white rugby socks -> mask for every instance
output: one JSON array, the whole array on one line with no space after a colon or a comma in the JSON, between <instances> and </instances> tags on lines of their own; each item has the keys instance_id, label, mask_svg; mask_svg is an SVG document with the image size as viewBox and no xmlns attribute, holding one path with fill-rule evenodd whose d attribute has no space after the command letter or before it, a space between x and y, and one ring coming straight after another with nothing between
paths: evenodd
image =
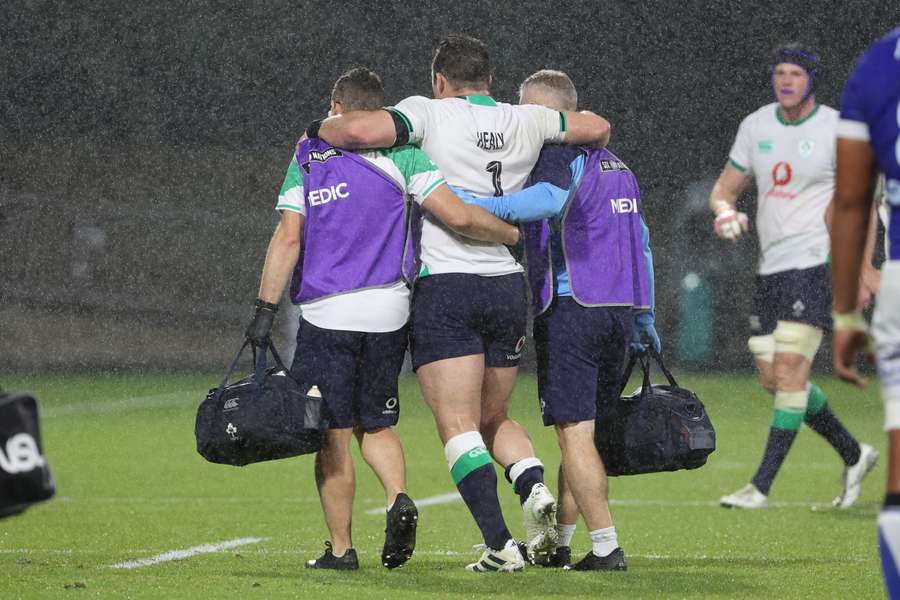
<instances>
[{"instance_id":1,"label":"white rugby socks","mask_svg":"<svg viewBox=\"0 0 900 600\"><path fill-rule=\"evenodd\" d=\"M601 557L607 556L617 548L619 547L615 527L612 527L600 529L589 532L592 543L593 552L596 556Z\"/></svg>"}]
</instances>

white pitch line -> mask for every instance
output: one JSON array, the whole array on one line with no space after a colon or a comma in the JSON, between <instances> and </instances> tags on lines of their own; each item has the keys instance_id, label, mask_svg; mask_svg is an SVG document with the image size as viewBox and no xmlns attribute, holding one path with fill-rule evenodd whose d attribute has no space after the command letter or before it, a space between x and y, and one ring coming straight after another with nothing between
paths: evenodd
<instances>
[{"instance_id":1,"label":"white pitch line","mask_svg":"<svg viewBox=\"0 0 900 600\"><path fill-rule=\"evenodd\" d=\"M453 493L448 493L424 498L419 500L414 500L417 507L445 504L453 502L462 501L462 498L458 492L451 492ZM386 508L382 507L373 509L367 510L365 514L386 514Z\"/></svg>"},{"instance_id":2,"label":"white pitch line","mask_svg":"<svg viewBox=\"0 0 900 600\"><path fill-rule=\"evenodd\" d=\"M104 401L69 404L45 408L41 412L41 417L50 418L86 414L98 414L120 412L170 406L181 404L196 406L202 398L203 391L193 390L187 391ZM186 395L196 397L197 402L186 399Z\"/></svg>"},{"instance_id":3,"label":"white pitch line","mask_svg":"<svg viewBox=\"0 0 900 600\"><path fill-rule=\"evenodd\" d=\"M212 553L244 545L257 543L263 541L268 538L262 538L250 537L248 538L240 538L219 543L202 545L182 550L175 550L167 552L148 558L123 562L110 565L110 568L119 569L131 569L154 565L160 563L188 558L199 554Z\"/></svg>"}]
</instances>

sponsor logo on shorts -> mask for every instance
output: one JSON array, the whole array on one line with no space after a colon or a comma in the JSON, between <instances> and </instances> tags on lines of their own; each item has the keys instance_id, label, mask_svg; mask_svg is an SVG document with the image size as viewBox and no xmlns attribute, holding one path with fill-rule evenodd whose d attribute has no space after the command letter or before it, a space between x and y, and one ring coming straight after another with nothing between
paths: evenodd
<instances>
[{"instance_id":1,"label":"sponsor logo on shorts","mask_svg":"<svg viewBox=\"0 0 900 600\"><path fill-rule=\"evenodd\" d=\"M35 439L29 433L19 433L14 435L7 441L5 454L0 448L0 469L10 474L14 474L28 472L45 465L45 461L39 451Z\"/></svg>"},{"instance_id":2,"label":"sponsor logo on shorts","mask_svg":"<svg viewBox=\"0 0 900 600\"><path fill-rule=\"evenodd\" d=\"M232 441L237 441L241 438L237 435L239 430L233 424L229 422L226 428L226 432L229 436Z\"/></svg>"},{"instance_id":3,"label":"sponsor logo on shorts","mask_svg":"<svg viewBox=\"0 0 900 600\"><path fill-rule=\"evenodd\" d=\"M231 398L224 403L223 408L224 412L235 410L239 408L238 402L236 398Z\"/></svg>"},{"instance_id":4,"label":"sponsor logo on shorts","mask_svg":"<svg viewBox=\"0 0 900 600\"><path fill-rule=\"evenodd\" d=\"M805 312L806 306L802 301L798 299L792 306L793 314L794 317L799 317L803 316L804 312Z\"/></svg>"},{"instance_id":5,"label":"sponsor logo on shorts","mask_svg":"<svg viewBox=\"0 0 900 600\"><path fill-rule=\"evenodd\" d=\"M382 414L397 414L398 398L396 397L389 397L385 403L385 408L382 412Z\"/></svg>"},{"instance_id":6,"label":"sponsor logo on shorts","mask_svg":"<svg viewBox=\"0 0 900 600\"><path fill-rule=\"evenodd\" d=\"M522 335L517 342L515 348L514 353L506 355L506 359L511 361L513 360L517 360L521 358L521 353L525 346L526 342L526 337Z\"/></svg>"}]
</instances>

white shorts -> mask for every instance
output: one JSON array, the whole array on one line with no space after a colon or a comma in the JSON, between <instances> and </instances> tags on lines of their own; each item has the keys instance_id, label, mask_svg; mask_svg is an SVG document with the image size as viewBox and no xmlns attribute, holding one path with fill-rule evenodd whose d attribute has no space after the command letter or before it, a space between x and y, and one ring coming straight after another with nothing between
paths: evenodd
<instances>
[{"instance_id":1,"label":"white shorts","mask_svg":"<svg viewBox=\"0 0 900 600\"><path fill-rule=\"evenodd\" d=\"M877 365L885 408L885 429L900 429L900 261L886 261L882 268L882 282L873 321L873 331L875 343Z\"/></svg>"}]
</instances>

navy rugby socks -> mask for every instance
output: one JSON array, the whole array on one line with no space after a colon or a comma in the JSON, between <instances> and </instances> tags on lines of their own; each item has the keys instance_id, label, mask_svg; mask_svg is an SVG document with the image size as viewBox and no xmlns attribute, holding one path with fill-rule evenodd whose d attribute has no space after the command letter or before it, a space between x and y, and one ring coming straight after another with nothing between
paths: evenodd
<instances>
[{"instance_id":1,"label":"navy rugby socks","mask_svg":"<svg viewBox=\"0 0 900 600\"><path fill-rule=\"evenodd\" d=\"M497 493L497 478L491 457L479 433L474 431L457 435L450 439L445 446L445 453L453 480L482 534L485 543L490 549L500 550L512 536L504 521Z\"/></svg>"},{"instance_id":2,"label":"navy rugby socks","mask_svg":"<svg viewBox=\"0 0 900 600\"><path fill-rule=\"evenodd\" d=\"M770 430L768 439L762 460L756 472L751 481L762 494L768 495L773 481L785 459L797 434L797 430L782 429L772 426Z\"/></svg>"},{"instance_id":3,"label":"navy rugby socks","mask_svg":"<svg viewBox=\"0 0 900 600\"><path fill-rule=\"evenodd\" d=\"M518 461L508 466L505 470L506 479L512 483L514 491L518 494L521 505L527 500L534 486L539 483L544 483L544 467L540 460L534 457L529 457Z\"/></svg>"},{"instance_id":4,"label":"navy rugby socks","mask_svg":"<svg viewBox=\"0 0 900 600\"><path fill-rule=\"evenodd\" d=\"M812 382L809 388L809 402L805 418L805 422L810 428L823 437L833 446L847 466L856 464L860 457L860 446L857 440L849 432L838 419L827 404L827 398L822 390Z\"/></svg>"}]
</instances>

